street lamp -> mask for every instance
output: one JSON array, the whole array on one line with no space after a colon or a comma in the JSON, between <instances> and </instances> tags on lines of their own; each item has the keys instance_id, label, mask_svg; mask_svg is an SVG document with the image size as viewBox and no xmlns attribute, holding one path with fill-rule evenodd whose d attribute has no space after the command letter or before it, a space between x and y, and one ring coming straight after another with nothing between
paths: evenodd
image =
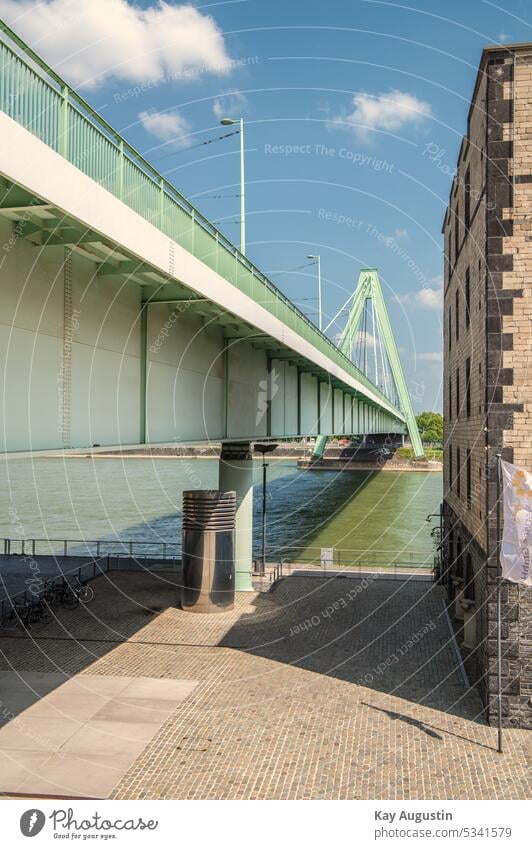
<instances>
[{"instance_id":1,"label":"street lamp","mask_svg":"<svg viewBox=\"0 0 532 849\"><path fill-rule=\"evenodd\" d=\"M318 325L321 332L322 329L322 307L321 284L321 274L320 255L307 255L307 259L315 260L317 265L318 291Z\"/></svg>"},{"instance_id":2,"label":"street lamp","mask_svg":"<svg viewBox=\"0 0 532 849\"><path fill-rule=\"evenodd\" d=\"M263 467L263 481L262 504L262 543L261 574L265 575L266 555L266 492L267 470L268 465L265 461L265 455L275 450L279 445L275 443L255 443L254 447L255 451L262 453Z\"/></svg>"},{"instance_id":3,"label":"street lamp","mask_svg":"<svg viewBox=\"0 0 532 849\"><path fill-rule=\"evenodd\" d=\"M219 122L224 126L229 126L239 124L240 128L240 218L240 250L241 254L245 255L246 249L245 214L245 180L244 157L244 122L242 118L238 119L224 118Z\"/></svg>"}]
</instances>

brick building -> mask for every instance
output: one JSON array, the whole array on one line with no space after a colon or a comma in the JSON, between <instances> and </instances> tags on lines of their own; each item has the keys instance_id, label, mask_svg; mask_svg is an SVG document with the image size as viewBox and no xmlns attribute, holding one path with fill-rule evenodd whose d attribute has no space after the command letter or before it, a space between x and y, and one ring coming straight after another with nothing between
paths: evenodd
<instances>
[{"instance_id":1,"label":"brick building","mask_svg":"<svg viewBox=\"0 0 532 849\"><path fill-rule=\"evenodd\" d=\"M531 388L532 342L532 43L488 48L483 51L468 118L467 133L462 142L443 227L445 242L444 322L444 411L445 421L444 526L445 577L452 614L471 681L480 687L490 722L496 723L497 662L495 590L500 571L496 554L496 519L497 453L510 462L532 469L532 392ZM503 709L505 725L532 729L532 589L503 582Z\"/></svg>"}]
</instances>

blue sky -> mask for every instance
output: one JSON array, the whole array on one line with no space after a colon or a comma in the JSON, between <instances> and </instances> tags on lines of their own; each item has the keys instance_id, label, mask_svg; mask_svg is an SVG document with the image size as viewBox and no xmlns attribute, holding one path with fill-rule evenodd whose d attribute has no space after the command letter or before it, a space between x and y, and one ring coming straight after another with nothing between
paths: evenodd
<instances>
[{"instance_id":1,"label":"blue sky","mask_svg":"<svg viewBox=\"0 0 532 849\"><path fill-rule=\"evenodd\" d=\"M325 314L331 318L352 291L361 266L378 267L416 409L441 409L441 224L482 47L489 43L532 40L526 0L411 2L262 0L189 5L118 0L0 0L0 13L84 94L86 98L233 240L238 244L238 135L203 146L199 143L231 131L218 126L222 114L246 119L247 221L247 254L301 307L315 318L315 267L302 267L308 253L321 253Z\"/></svg>"}]
</instances>

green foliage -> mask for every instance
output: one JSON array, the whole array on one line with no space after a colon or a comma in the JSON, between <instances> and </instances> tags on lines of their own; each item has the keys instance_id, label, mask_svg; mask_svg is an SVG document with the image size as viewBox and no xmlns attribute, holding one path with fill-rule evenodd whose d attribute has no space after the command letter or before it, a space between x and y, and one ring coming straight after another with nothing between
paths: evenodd
<instances>
[{"instance_id":1,"label":"green foliage","mask_svg":"<svg viewBox=\"0 0 532 849\"><path fill-rule=\"evenodd\" d=\"M443 449L425 448L425 459L430 460L434 460L439 462L443 461ZM401 447L395 453L395 457L409 460L414 459L414 451L409 447Z\"/></svg>"},{"instance_id":2,"label":"green foliage","mask_svg":"<svg viewBox=\"0 0 532 849\"><path fill-rule=\"evenodd\" d=\"M425 411L416 416L416 422L423 444L436 443L441 444L443 441L443 417L440 413Z\"/></svg>"}]
</instances>

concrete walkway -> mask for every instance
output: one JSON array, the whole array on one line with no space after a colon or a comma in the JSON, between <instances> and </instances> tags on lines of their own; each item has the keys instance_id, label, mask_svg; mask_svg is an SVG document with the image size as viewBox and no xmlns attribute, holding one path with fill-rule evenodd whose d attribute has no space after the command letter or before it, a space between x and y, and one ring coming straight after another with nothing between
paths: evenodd
<instances>
[{"instance_id":1,"label":"concrete walkway","mask_svg":"<svg viewBox=\"0 0 532 849\"><path fill-rule=\"evenodd\" d=\"M439 589L424 581L292 576L282 579L270 593L239 593L235 610L217 615L186 614L176 607L177 591L170 574L110 573L96 580L94 604L71 611L60 610L57 622L33 628L28 639L21 632L0 635L0 665L7 670L64 674L83 685L83 679L150 679L157 684L197 681L197 685L182 702L177 693L164 721L136 746L137 757L120 777L105 778L98 795L104 795L116 778L112 798L269 799L503 799L530 798L531 788L527 759L528 731L506 730L504 755L496 752L496 730L485 725L477 691L465 685ZM128 715L118 705L112 709L124 722L116 725L117 739L123 738ZM69 711L66 718L81 722L83 718ZM10 709L9 691L1 708ZM82 737L75 728L69 740Z\"/></svg>"},{"instance_id":2,"label":"concrete walkway","mask_svg":"<svg viewBox=\"0 0 532 849\"><path fill-rule=\"evenodd\" d=\"M178 704L192 692L197 682L154 679L139 677L84 675L69 679L62 673L12 672L0 672L0 697L3 705L10 704L12 717L4 715L0 731L0 791L9 794L103 798L107 797Z\"/></svg>"}]
</instances>

